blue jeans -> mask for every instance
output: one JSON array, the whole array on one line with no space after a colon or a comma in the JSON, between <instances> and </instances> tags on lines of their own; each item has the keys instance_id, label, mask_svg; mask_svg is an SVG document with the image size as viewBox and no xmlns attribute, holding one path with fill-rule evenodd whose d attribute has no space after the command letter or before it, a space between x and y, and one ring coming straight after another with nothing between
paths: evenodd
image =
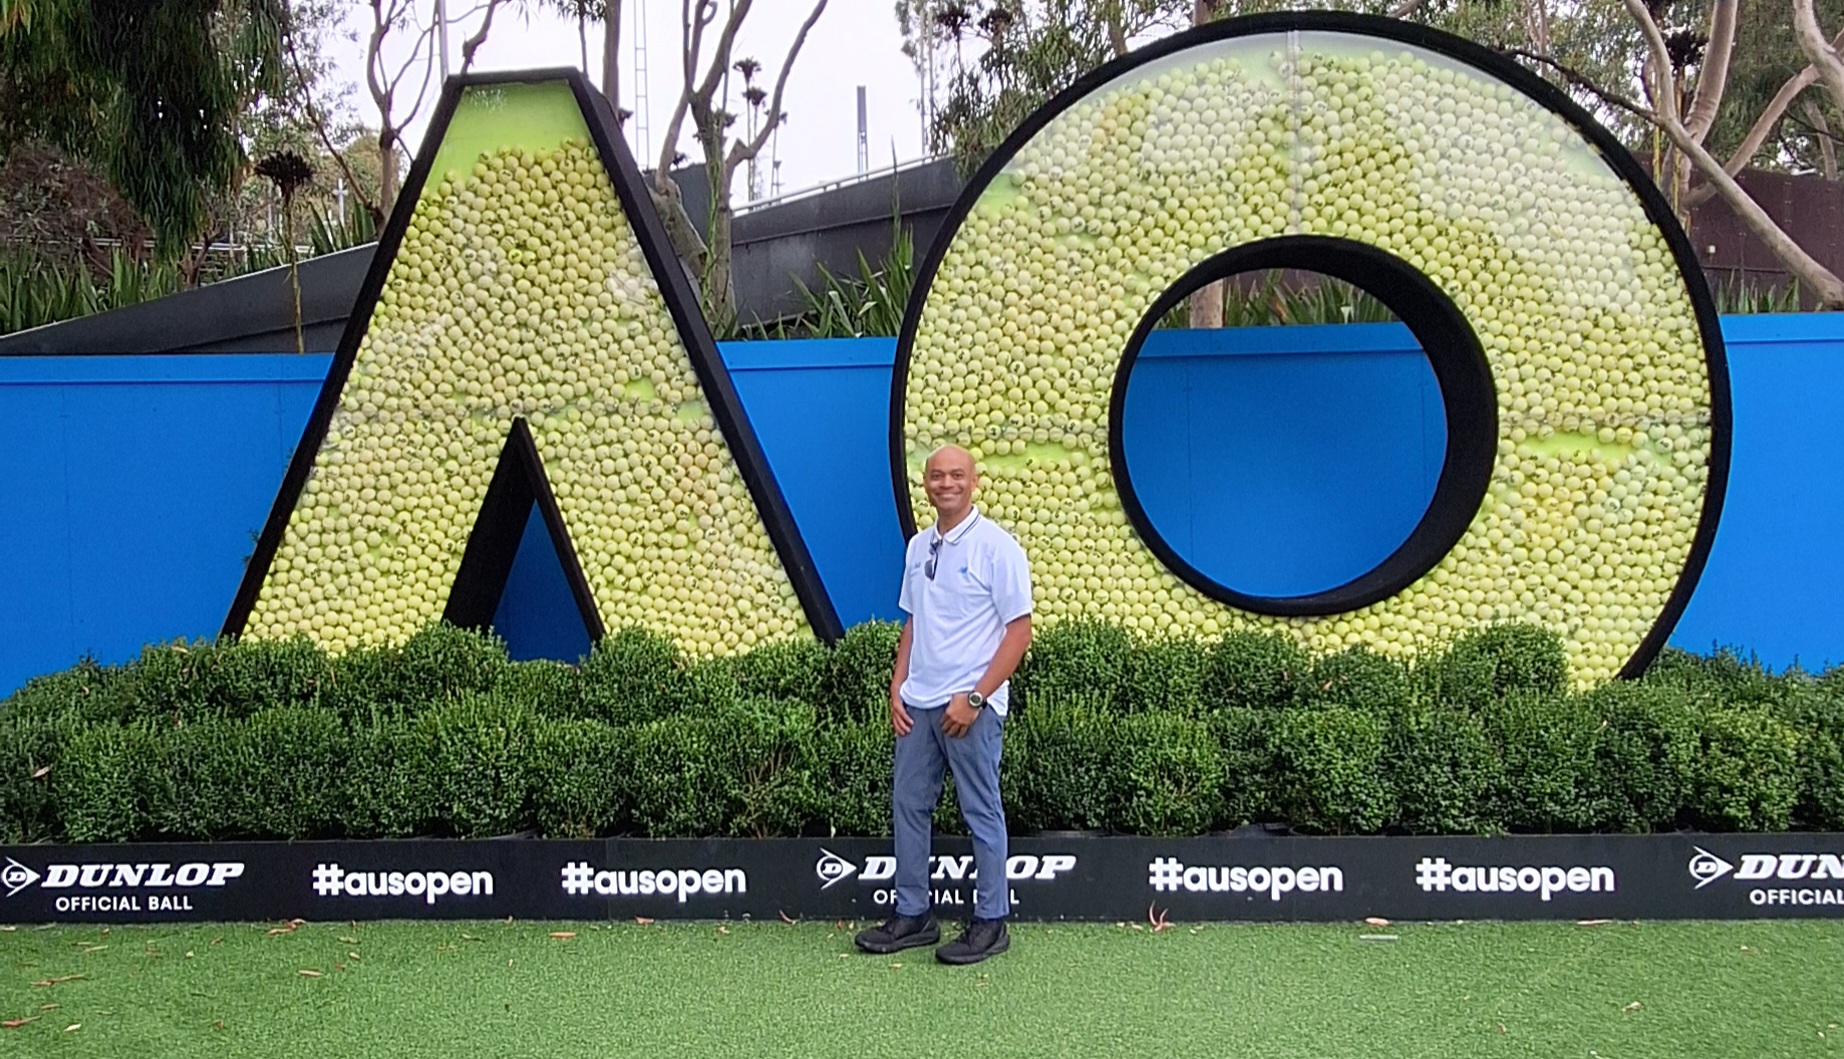
<instances>
[{"instance_id":1,"label":"blue jeans","mask_svg":"<svg viewBox=\"0 0 1844 1059\"><path fill-rule=\"evenodd\" d=\"M968 733L959 739L948 736L941 728L946 706L929 709L907 708L914 725L909 733L896 739L893 785L893 825L897 915L920 916L930 911L929 863L932 841L932 815L938 803L946 769L951 767L962 812L972 837L976 878L975 917L995 920L1009 915L1009 893L1006 875L1008 840L999 784L1003 720L989 708L982 709Z\"/></svg>"}]
</instances>

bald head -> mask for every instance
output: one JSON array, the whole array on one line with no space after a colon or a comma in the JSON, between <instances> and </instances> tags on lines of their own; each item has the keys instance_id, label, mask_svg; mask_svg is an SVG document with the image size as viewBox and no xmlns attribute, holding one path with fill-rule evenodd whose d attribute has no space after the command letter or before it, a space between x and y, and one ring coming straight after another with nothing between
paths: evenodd
<instances>
[{"instance_id":1,"label":"bald head","mask_svg":"<svg viewBox=\"0 0 1844 1059\"><path fill-rule=\"evenodd\" d=\"M945 530L957 525L970 511L978 481L974 460L969 452L957 446L945 444L928 457L924 470L924 488L938 515L937 526Z\"/></svg>"}]
</instances>

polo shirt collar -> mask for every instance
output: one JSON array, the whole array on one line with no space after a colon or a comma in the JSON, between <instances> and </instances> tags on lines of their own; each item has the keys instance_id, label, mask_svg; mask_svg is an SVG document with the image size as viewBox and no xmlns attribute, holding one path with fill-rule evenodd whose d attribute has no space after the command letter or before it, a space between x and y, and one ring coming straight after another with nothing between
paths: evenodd
<instances>
[{"instance_id":1,"label":"polo shirt collar","mask_svg":"<svg viewBox=\"0 0 1844 1059\"><path fill-rule=\"evenodd\" d=\"M968 517L959 525L947 534L941 533L937 525L935 536L949 544L958 544L967 533L982 517L976 504L970 510Z\"/></svg>"}]
</instances>

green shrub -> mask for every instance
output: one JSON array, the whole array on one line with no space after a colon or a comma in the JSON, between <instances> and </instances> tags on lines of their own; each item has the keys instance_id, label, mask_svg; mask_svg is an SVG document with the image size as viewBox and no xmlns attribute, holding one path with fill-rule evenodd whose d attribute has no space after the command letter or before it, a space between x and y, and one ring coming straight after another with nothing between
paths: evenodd
<instances>
[{"instance_id":1,"label":"green shrub","mask_svg":"<svg viewBox=\"0 0 1844 1059\"><path fill-rule=\"evenodd\" d=\"M318 708L284 707L266 710L240 720L212 716L164 730L156 758L147 762L149 790L148 827L159 837L174 840L265 839L305 839L337 836L346 826L345 770L348 757L347 729L332 712Z\"/></svg>"},{"instance_id":2,"label":"green shrub","mask_svg":"<svg viewBox=\"0 0 1844 1059\"><path fill-rule=\"evenodd\" d=\"M1717 701L1733 704L1776 702L1781 696L1788 679L1769 673L1759 659L1751 655L1745 657L1737 650L1725 647L1708 656L1695 655L1675 649L1665 649L1650 665L1642 678L1646 684L1671 687L1686 693L1694 700Z\"/></svg>"},{"instance_id":3,"label":"green shrub","mask_svg":"<svg viewBox=\"0 0 1844 1059\"><path fill-rule=\"evenodd\" d=\"M1313 660L1306 696L1311 704L1369 710L1382 715L1394 715L1408 707L1411 691L1409 672L1403 664L1359 645Z\"/></svg>"},{"instance_id":4,"label":"green shrub","mask_svg":"<svg viewBox=\"0 0 1844 1059\"><path fill-rule=\"evenodd\" d=\"M83 721L74 714L52 711L40 712L35 708L32 712L0 717L0 844L9 845L56 841L62 834L55 788L65 745L85 727Z\"/></svg>"},{"instance_id":5,"label":"green shrub","mask_svg":"<svg viewBox=\"0 0 1844 1059\"><path fill-rule=\"evenodd\" d=\"M1385 748L1386 724L1368 711L1336 708L1286 710L1275 714L1273 736L1277 769L1276 786L1278 805L1286 822L1301 830L1335 834L1373 833L1396 814L1393 791L1386 777Z\"/></svg>"},{"instance_id":6,"label":"green shrub","mask_svg":"<svg viewBox=\"0 0 1844 1059\"><path fill-rule=\"evenodd\" d=\"M122 667L104 667L91 658L86 658L69 669L32 678L0 704L0 718L68 718L76 722L123 723L135 717L135 708L130 681L124 679Z\"/></svg>"},{"instance_id":7,"label":"green shrub","mask_svg":"<svg viewBox=\"0 0 1844 1059\"><path fill-rule=\"evenodd\" d=\"M1407 832L1423 834L1493 834L1505 828L1494 797L1503 787L1502 767L1479 716L1439 706L1414 705L1391 716L1386 743L1389 779L1397 804L1396 825Z\"/></svg>"},{"instance_id":8,"label":"green shrub","mask_svg":"<svg viewBox=\"0 0 1844 1059\"><path fill-rule=\"evenodd\" d=\"M1152 713L1131 715L1116 722L1117 753L1126 771L1125 795L1121 818L1125 830L1142 835L1193 835L1203 833L1222 816L1225 773L1218 746L1207 726L1198 720L1177 715Z\"/></svg>"},{"instance_id":9,"label":"green shrub","mask_svg":"<svg viewBox=\"0 0 1844 1059\"><path fill-rule=\"evenodd\" d=\"M1567 662L1560 637L1549 629L1528 624L1508 623L1464 632L1441 653L1417 667L1416 674L1426 696L1457 708L1480 709L1487 703L1517 691L1538 696L1559 696L1568 690Z\"/></svg>"},{"instance_id":10,"label":"green shrub","mask_svg":"<svg viewBox=\"0 0 1844 1059\"><path fill-rule=\"evenodd\" d=\"M872 621L853 626L833 647L822 694L812 701L824 718L857 721L889 720L889 694L897 648L902 629L901 623Z\"/></svg>"},{"instance_id":11,"label":"green shrub","mask_svg":"<svg viewBox=\"0 0 1844 1059\"><path fill-rule=\"evenodd\" d=\"M143 721L125 725L97 725L72 733L52 771L54 797L61 813L65 841L77 843L126 842L143 837L149 824L148 805L151 797L149 764L160 761L160 729L151 722Z\"/></svg>"},{"instance_id":12,"label":"green shrub","mask_svg":"<svg viewBox=\"0 0 1844 1059\"><path fill-rule=\"evenodd\" d=\"M1488 736L1503 767L1491 801L1507 829L1522 833L1578 832L1595 830L1599 823L1597 741L1601 721L1579 697L1521 691L1484 703L1480 712Z\"/></svg>"},{"instance_id":13,"label":"green shrub","mask_svg":"<svg viewBox=\"0 0 1844 1059\"><path fill-rule=\"evenodd\" d=\"M638 829L652 837L761 836L799 833L814 800L810 746L815 719L811 708L766 700L749 700L717 713L666 718L635 727L626 794Z\"/></svg>"},{"instance_id":14,"label":"green shrub","mask_svg":"<svg viewBox=\"0 0 1844 1059\"><path fill-rule=\"evenodd\" d=\"M892 772L894 757L894 733L887 718L822 725L813 734L814 773L813 777L814 805L808 815L825 835L887 836L890 832L892 819ZM1009 780L1011 771L1001 768L1002 783ZM1006 754L1010 756L1012 733L1008 731ZM1007 809L1013 804L1007 794Z\"/></svg>"},{"instance_id":15,"label":"green shrub","mask_svg":"<svg viewBox=\"0 0 1844 1059\"><path fill-rule=\"evenodd\" d=\"M538 717L556 719L581 718L584 713L581 673L576 666L551 660L530 660L508 664L492 689L496 696L529 707Z\"/></svg>"},{"instance_id":16,"label":"green shrub","mask_svg":"<svg viewBox=\"0 0 1844 1059\"><path fill-rule=\"evenodd\" d=\"M1185 638L1137 641L1129 652L1126 681L1126 709L1135 712L1160 712L1199 717L1205 710L1206 685L1211 661L1210 646Z\"/></svg>"},{"instance_id":17,"label":"green shrub","mask_svg":"<svg viewBox=\"0 0 1844 1059\"><path fill-rule=\"evenodd\" d=\"M377 837L399 838L434 834L444 810L435 803L436 786L422 771L429 756L414 718L402 716L378 716L352 726L349 732L350 759L345 771L345 836L354 838Z\"/></svg>"},{"instance_id":18,"label":"green shrub","mask_svg":"<svg viewBox=\"0 0 1844 1059\"><path fill-rule=\"evenodd\" d=\"M632 815L623 795L625 780L631 769L631 730L588 720L565 719L541 721L534 735L533 759L537 768L533 793L533 815L537 827L546 837L578 839L627 833L633 829Z\"/></svg>"},{"instance_id":19,"label":"green shrub","mask_svg":"<svg viewBox=\"0 0 1844 1059\"><path fill-rule=\"evenodd\" d=\"M1057 700L1078 694L1089 698L1102 708L1116 713L1127 709L1128 663L1134 645L1124 628L1098 621L1078 620L1058 623L1036 633L1013 681L1022 706L1028 708L1035 699Z\"/></svg>"},{"instance_id":20,"label":"green shrub","mask_svg":"<svg viewBox=\"0 0 1844 1059\"><path fill-rule=\"evenodd\" d=\"M1794 812L1795 827L1813 830L1844 831L1844 697L1834 697L1839 689L1817 686L1810 695L1802 696L1788 721L1802 736L1799 755L1800 797Z\"/></svg>"},{"instance_id":21,"label":"green shrub","mask_svg":"<svg viewBox=\"0 0 1844 1059\"><path fill-rule=\"evenodd\" d=\"M422 704L454 700L470 693L489 692L510 664L505 642L489 632L458 628L445 622L439 622L419 630L399 648L399 677L395 700L413 708Z\"/></svg>"},{"instance_id":22,"label":"green shrub","mask_svg":"<svg viewBox=\"0 0 1844 1059\"><path fill-rule=\"evenodd\" d=\"M1719 706L1703 711L1702 753L1693 770L1688 807L1694 826L1707 830L1776 831L1787 829L1799 799L1799 734L1764 708Z\"/></svg>"},{"instance_id":23,"label":"green shrub","mask_svg":"<svg viewBox=\"0 0 1844 1059\"><path fill-rule=\"evenodd\" d=\"M791 640L760 646L732 660L730 664L741 695L813 702L825 689L832 658L831 651L817 640Z\"/></svg>"},{"instance_id":24,"label":"green shrub","mask_svg":"<svg viewBox=\"0 0 1844 1059\"><path fill-rule=\"evenodd\" d=\"M356 647L331 662L325 703L343 715L355 719L402 714L416 714L431 706L469 694L491 692L512 665L503 641L494 635L438 622L418 631L400 646Z\"/></svg>"},{"instance_id":25,"label":"green shrub","mask_svg":"<svg viewBox=\"0 0 1844 1059\"><path fill-rule=\"evenodd\" d=\"M810 705L765 699L747 699L731 709L724 710L711 719L716 737L726 749L726 778L735 799L726 823L729 833L747 837L792 836L802 832L815 798L812 742L818 718Z\"/></svg>"},{"instance_id":26,"label":"green shrub","mask_svg":"<svg viewBox=\"0 0 1844 1059\"><path fill-rule=\"evenodd\" d=\"M641 627L627 627L608 635L596 644L581 669L582 700L586 716L612 724L635 724L653 721L680 712L693 698L687 668L675 642L664 636Z\"/></svg>"},{"instance_id":27,"label":"green shrub","mask_svg":"<svg viewBox=\"0 0 1844 1059\"><path fill-rule=\"evenodd\" d=\"M1273 822L1281 819L1274 782L1276 767L1273 736L1274 716L1271 711L1244 707L1234 707L1213 712L1205 717L1205 725L1216 744L1223 777L1220 793L1220 827L1227 830L1255 822Z\"/></svg>"},{"instance_id":28,"label":"green shrub","mask_svg":"<svg viewBox=\"0 0 1844 1059\"><path fill-rule=\"evenodd\" d=\"M166 840L211 840L254 837L245 827L256 811L258 796L254 786L258 767L249 741L243 738L237 722L227 717L205 716L161 729L157 748L141 761L148 792L146 810L148 833Z\"/></svg>"},{"instance_id":29,"label":"green shrub","mask_svg":"<svg viewBox=\"0 0 1844 1059\"><path fill-rule=\"evenodd\" d=\"M1279 709L1293 706L1302 700L1310 676L1311 660L1306 651L1292 638L1277 632L1233 631L1224 635L1212 649L1206 683L1206 706L1212 708L1234 708Z\"/></svg>"},{"instance_id":30,"label":"green shrub","mask_svg":"<svg viewBox=\"0 0 1844 1059\"><path fill-rule=\"evenodd\" d=\"M488 693L466 695L423 711L413 722L416 777L428 788L427 800L444 828L461 837L482 837L514 833L530 826L532 793L539 768L534 756L537 719L528 707Z\"/></svg>"},{"instance_id":31,"label":"green shrub","mask_svg":"<svg viewBox=\"0 0 1844 1059\"><path fill-rule=\"evenodd\" d=\"M1690 780L1700 754L1700 718L1684 692L1664 685L1624 681L1611 683L1587 694L1582 701L1598 722L1594 770L1599 804L1594 814L1601 829L1636 832L1677 827L1688 796Z\"/></svg>"},{"instance_id":32,"label":"green shrub","mask_svg":"<svg viewBox=\"0 0 1844 1059\"><path fill-rule=\"evenodd\" d=\"M245 827L249 835L294 840L335 837L341 832L345 805L344 772L351 753L346 726L332 712L317 708L287 707L263 711L250 717L238 727L255 769L245 780L256 794L253 812Z\"/></svg>"},{"instance_id":33,"label":"green shrub","mask_svg":"<svg viewBox=\"0 0 1844 1059\"><path fill-rule=\"evenodd\" d=\"M1073 695L1058 699L1039 696L1030 707L1008 718L1007 740L1015 739L1027 751L1021 754L1007 753L1001 771L1002 782L1010 779L1007 804L1008 825L1021 833L1052 830L1100 830L1119 827L1125 796L1117 735L1118 719L1100 698Z\"/></svg>"}]
</instances>

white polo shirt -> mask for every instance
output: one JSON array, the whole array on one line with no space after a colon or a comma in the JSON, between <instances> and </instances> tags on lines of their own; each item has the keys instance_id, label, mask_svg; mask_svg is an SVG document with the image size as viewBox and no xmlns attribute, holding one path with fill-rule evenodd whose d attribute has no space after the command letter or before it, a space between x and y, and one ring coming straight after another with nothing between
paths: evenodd
<instances>
[{"instance_id":1,"label":"white polo shirt","mask_svg":"<svg viewBox=\"0 0 1844 1059\"><path fill-rule=\"evenodd\" d=\"M916 534L908 543L898 605L911 617L911 644L907 677L898 692L905 703L918 708L944 707L954 695L971 691L989 667L1009 623L1032 612L1032 588L1026 555L1013 537L974 508L963 522L943 537L933 526ZM1001 717L1007 713L1009 697L1009 680L988 697L988 707ZM926 575L933 542L940 540L934 579Z\"/></svg>"}]
</instances>

